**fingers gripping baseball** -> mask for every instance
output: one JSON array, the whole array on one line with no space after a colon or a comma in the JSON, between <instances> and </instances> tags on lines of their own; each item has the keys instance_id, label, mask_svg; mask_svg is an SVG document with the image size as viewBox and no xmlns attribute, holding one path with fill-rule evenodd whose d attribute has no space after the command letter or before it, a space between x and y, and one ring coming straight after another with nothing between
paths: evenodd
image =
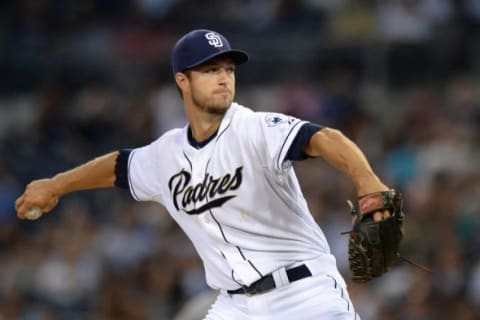
<instances>
[{"instance_id":1,"label":"fingers gripping baseball","mask_svg":"<svg viewBox=\"0 0 480 320\"><path fill-rule=\"evenodd\" d=\"M44 213L49 212L56 206L59 200L59 196L54 191L53 182L49 179L43 179L34 181L28 184L24 192L16 201L15 206L17 213L17 217L21 219L27 219L34 220L40 218Z\"/></svg>"}]
</instances>

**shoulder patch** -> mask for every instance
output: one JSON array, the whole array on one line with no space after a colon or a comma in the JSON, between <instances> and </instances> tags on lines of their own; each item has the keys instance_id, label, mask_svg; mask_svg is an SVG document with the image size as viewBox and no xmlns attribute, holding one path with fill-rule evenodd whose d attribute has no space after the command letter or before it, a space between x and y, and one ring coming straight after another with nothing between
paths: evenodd
<instances>
[{"instance_id":1,"label":"shoulder patch","mask_svg":"<svg viewBox=\"0 0 480 320\"><path fill-rule=\"evenodd\" d=\"M268 114L265 116L265 120L268 126L271 127L286 123L290 125L290 124L294 122L295 118L280 114Z\"/></svg>"}]
</instances>

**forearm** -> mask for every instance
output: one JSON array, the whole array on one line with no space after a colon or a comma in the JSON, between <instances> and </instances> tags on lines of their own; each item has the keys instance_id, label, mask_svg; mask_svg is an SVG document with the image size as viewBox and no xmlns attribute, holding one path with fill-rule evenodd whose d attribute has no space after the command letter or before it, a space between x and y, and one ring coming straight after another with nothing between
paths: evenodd
<instances>
[{"instance_id":1,"label":"forearm","mask_svg":"<svg viewBox=\"0 0 480 320\"><path fill-rule=\"evenodd\" d=\"M315 157L319 156L325 159L329 163L350 177L356 187L358 195L362 195L379 191L388 190L387 186L383 184L373 171L364 154L352 141L343 135L340 131L329 128L324 128L314 134L311 139L305 150L308 155Z\"/></svg>"},{"instance_id":2,"label":"forearm","mask_svg":"<svg viewBox=\"0 0 480 320\"><path fill-rule=\"evenodd\" d=\"M116 160L119 153L116 151L97 158L93 160L68 171L58 174L52 178L36 180L28 184L23 194L16 200L15 205L18 217L22 219L28 216L29 209L37 208L42 212L50 212L57 204L60 198L64 195L71 192L83 190L110 187L114 185L115 181L115 170Z\"/></svg>"},{"instance_id":3,"label":"forearm","mask_svg":"<svg viewBox=\"0 0 480 320\"><path fill-rule=\"evenodd\" d=\"M118 151L115 151L96 158L86 163L68 171L63 172L56 175L52 179L55 192L60 196L72 192L83 190L102 188L110 187L114 186L115 180L115 167Z\"/></svg>"}]
</instances>

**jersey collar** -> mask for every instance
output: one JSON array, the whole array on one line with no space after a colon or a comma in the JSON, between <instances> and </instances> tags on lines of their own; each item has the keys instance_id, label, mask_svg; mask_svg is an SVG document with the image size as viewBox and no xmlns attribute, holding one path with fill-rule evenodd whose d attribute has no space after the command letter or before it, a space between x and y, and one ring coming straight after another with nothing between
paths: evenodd
<instances>
[{"instance_id":1,"label":"jersey collar","mask_svg":"<svg viewBox=\"0 0 480 320\"><path fill-rule=\"evenodd\" d=\"M215 138L219 130L220 129L218 129L210 135L207 139L200 142L196 141L194 137L190 126L188 126L187 131L187 136L188 142L190 145L196 149L200 149L207 145L207 144Z\"/></svg>"},{"instance_id":2,"label":"jersey collar","mask_svg":"<svg viewBox=\"0 0 480 320\"><path fill-rule=\"evenodd\" d=\"M186 129L186 141L189 146L197 150L201 149L206 146L212 141L219 138L222 134L229 126L231 122L233 115L240 106L235 102L231 104L231 105L224 116L222 120L219 128L209 137L205 140L201 142L197 142L194 138L191 130L190 125L187 124Z\"/></svg>"}]
</instances>

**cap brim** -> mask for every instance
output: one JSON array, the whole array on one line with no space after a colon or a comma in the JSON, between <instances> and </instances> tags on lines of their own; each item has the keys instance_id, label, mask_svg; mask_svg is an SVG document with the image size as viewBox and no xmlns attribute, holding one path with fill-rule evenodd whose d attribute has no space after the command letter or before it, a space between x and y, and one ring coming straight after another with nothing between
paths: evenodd
<instances>
[{"instance_id":1,"label":"cap brim","mask_svg":"<svg viewBox=\"0 0 480 320\"><path fill-rule=\"evenodd\" d=\"M205 63L210 60L217 57L222 56L226 56L231 57L234 61L235 65L238 65L246 63L249 59L249 55L245 51L241 50L237 50L233 49L235 50L230 50L219 52L212 54L197 62L188 66L187 66L185 70L193 68Z\"/></svg>"}]
</instances>

